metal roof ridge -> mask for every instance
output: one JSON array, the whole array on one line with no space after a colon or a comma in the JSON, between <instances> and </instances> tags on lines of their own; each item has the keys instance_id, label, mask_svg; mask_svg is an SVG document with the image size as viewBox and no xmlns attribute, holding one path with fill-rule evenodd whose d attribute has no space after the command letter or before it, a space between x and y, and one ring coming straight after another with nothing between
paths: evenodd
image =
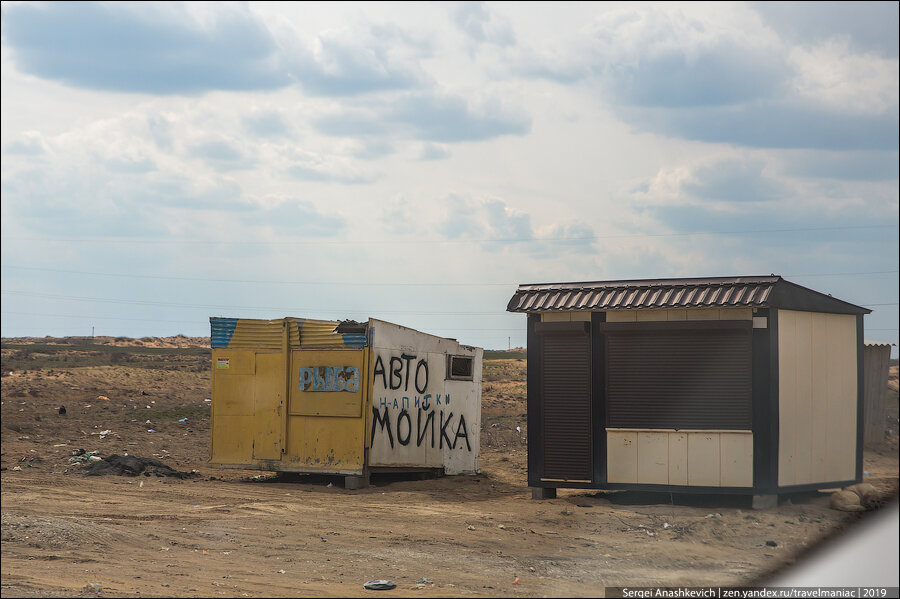
<instances>
[{"instance_id":1,"label":"metal roof ridge","mask_svg":"<svg viewBox=\"0 0 900 599\"><path fill-rule=\"evenodd\" d=\"M769 283L773 284L786 280L779 275L746 276L708 277L694 277L647 279L630 279L568 282L519 284L518 291L540 291L585 289L595 289L600 286L607 287L637 287L694 286L707 286L727 284L750 284Z\"/></svg>"}]
</instances>

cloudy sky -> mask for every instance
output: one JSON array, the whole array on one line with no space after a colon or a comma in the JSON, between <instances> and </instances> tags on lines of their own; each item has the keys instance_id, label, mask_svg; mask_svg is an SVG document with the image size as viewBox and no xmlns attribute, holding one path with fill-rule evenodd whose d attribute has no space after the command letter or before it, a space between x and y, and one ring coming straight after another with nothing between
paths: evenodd
<instances>
[{"instance_id":1,"label":"cloudy sky","mask_svg":"<svg viewBox=\"0 0 900 599\"><path fill-rule=\"evenodd\" d=\"M2 335L127 335L208 334L209 315L247 317L382 318L491 349L525 344L524 316L504 313L517 283L657 277L781 274L790 280L875 310L866 320L866 338L898 342L898 3L660 4L521 3L357 4L263 3L242 4L2 3Z\"/></svg>"}]
</instances>

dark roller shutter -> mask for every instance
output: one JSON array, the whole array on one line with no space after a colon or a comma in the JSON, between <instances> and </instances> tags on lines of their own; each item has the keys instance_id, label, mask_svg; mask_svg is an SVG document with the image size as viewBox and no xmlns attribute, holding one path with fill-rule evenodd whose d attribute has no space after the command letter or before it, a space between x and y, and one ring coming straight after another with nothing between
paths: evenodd
<instances>
[{"instance_id":1,"label":"dark roller shutter","mask_svg":"<svg viewBox=\"0 0 900 599\"><path fill-rule=\"evenodd\" d=\"M548 479L581 480L592 480L590 336L584 325L578 332L565 331L542 333L541 348L543 478Z\"/></svg>"},{"instance_id":2,"label":"dark roller shutter","mask_svg":"<svg viewBox=\"0 0 900 599\"><path fill-rule=\"evenodd\" d=\"M735 429L748 431L751 427L751 328L739 329L632 330L607 333L607 426L617 428Z\"/></svg>"}]
</instances>

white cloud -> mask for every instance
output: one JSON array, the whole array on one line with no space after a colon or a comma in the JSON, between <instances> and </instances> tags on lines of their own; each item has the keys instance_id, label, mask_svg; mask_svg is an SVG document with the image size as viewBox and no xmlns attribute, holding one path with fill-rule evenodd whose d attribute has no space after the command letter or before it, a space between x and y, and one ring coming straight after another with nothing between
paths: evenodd
<instances>
[{"instance_id":1,"label":"white cloud","mask_svg":"<svg viewBox=\"0 0 900 599\"><path fill-rule=\"evenodd\" d=\"M605 4L367 5L228 4L220 17L208 5L89 5L80 18L97 32L97 49L110 41L104 26L119 23L118 35L136 37L132 50L94 65L90 46L67 49L65 40L46 38L67 7L3 7L2 239L5 263L70 268L88 263L97 271L276 280L288 274L316 285L147 285L139 290L146 297L183 304L286 305L298 316L336 317L344 307L360 318L390 308L398 321L492 347L490 333L447 330L512 327L520 335L521 318L501 314L514 282L771 272L896 270L897 233L894 229L852 229L870 223L897 223L897 55L883 51L890 30L869 45L859 41L882 13L879 6L854 6L846 28L828 9L828 34L788 30L789 20L751 4L609 5ZM36 280L50 292L69 296L99 285L96 279L25 277L3 270L4 289ZM868 285L865 300L896 298L896 280ZM831 229L754 236L740 231L817 227ZM28 30L6 34L24 13ZM511 285L476 287L440 284L478 282ZM129 77L117 80L116 69L136 66ZM200 334L207 311L183 313L198 318ZM423 316L426 311L480 313ZM727 235L695 235L705 231L737 231ZM20 322L3 318L4 332Z\"/></svg>"},{"instance_id":2,"label":"white cloud","mask_svg":"<svg viewBox=\"0 0 900 599\"><path fill-rule=\"evenodd\" d=\"M796 73L791 83L794 90L804 101L821 104L841 112L856 114L875 114L896 113L900 94L900 63L897 58L885 58L872 53L853 52L847 40L832 39L816 46L796 46L790 49L789 59Z\"/></svg>"},{"instance_id":3,"label":"white cloud","mask_svg":"<svg viewBox=\"0 0 900 599\"><path fill-rule=\"evenodd\" d=\"M452 12L454 22L458 28L476 44L486 43L501 46L509 46L515 44L516 39L510 22L502 16L490 11L483 2L462 2L455 7Z\"/></svg>"}]
</instances>

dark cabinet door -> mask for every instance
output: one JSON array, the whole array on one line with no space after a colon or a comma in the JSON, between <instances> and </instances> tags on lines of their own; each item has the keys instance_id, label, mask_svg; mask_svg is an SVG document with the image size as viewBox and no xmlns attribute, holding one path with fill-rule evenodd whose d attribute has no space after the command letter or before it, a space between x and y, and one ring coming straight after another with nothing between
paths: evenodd
<instances>
[{"instance_id":1,"label":"dark cabinet door","mask_svg":"<svg viewBox=\"0 0 900 599\"><path fill-rule=\"evenodd\" d=\"M542 327L540 348L542 415L542 480L590 481L592 477L592 402L591 379L591 342L588 323L578 323L585 325L580 327ZM573 325L577 323L559 323Z\"/></svg>"}]
</instances>

